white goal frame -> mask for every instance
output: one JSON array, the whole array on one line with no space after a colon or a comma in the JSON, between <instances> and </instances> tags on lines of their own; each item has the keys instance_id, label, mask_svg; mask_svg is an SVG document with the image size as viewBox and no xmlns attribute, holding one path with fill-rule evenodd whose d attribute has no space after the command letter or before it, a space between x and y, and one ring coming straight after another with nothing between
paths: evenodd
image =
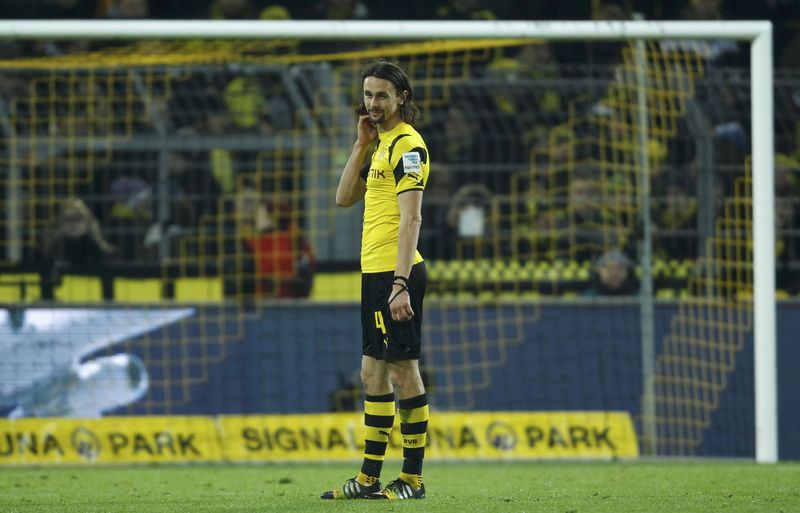
<instances>
[{"instance_id":1,"label":"white goal frame","mask_svg":"<svg viewBox=\"0 0 800 513\"><path fill-rule=\"evenodd\" d=\"M190 39L306 39L387 40L501 38L531 38L553 40L656 40L675 39L747 41L750 45L753 205L754 333L756 455L757 462L774 462L778 459L776 315L775 276L773 76L772 24L768 21L712 21L676 22L626 21L536 21L306 21L108 20L8 20L0 22L0 39Z\"/></svg>"}]
</instances>

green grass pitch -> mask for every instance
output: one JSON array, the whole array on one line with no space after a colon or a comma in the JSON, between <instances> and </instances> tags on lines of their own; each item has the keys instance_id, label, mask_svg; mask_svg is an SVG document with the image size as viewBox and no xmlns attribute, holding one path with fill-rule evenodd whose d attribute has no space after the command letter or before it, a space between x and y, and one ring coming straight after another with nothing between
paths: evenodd
<instances>
[{"instance_id":1,"label":"green grass pitch","mask_svg":"<svg viewBox=\"0 0 800 513\"><path fill-rule=\"evenodd\" d=\"M600 463L428 463L425 474L428 499L421 501L386 502L341 500L321 501L318 493L339 483L356 472L357 464L312 464L52 467L0 468L0 512L261 512L359 512L376 511L441 513L448 512L570 513L637 512L800 512L800 463L761 465L752 462L692 461L640 461ZM397 462L386 462L384 480L395 478Z\"/></svg>"}]
</instances>

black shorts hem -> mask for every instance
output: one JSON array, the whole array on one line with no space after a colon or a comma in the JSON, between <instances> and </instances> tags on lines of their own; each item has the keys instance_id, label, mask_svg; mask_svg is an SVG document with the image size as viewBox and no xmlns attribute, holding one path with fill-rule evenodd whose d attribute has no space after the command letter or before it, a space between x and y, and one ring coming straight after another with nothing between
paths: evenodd
<instances>
[{"instance_id":1,"label":"black shorts hem","mask_svg":"<svg viewBox=\"0 0 800 513\"><path fill-rule=\"evenodd\" d=\"M421 353L421 328L426 281L426 270L424 261L414 265L409 276L408 286L414 317L408 321L399 322L392 320L388 301L392 288L393 271L362 274L362 299L361 304L362 326L362 355L391 363L391 362L407 360L419 360Z\"/></svg>"}]
</instances>

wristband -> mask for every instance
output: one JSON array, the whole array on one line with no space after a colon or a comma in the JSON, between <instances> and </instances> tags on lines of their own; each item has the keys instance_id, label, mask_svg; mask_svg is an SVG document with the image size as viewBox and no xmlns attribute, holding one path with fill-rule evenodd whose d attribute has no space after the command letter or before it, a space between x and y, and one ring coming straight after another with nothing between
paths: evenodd
<instances>
[{"instance_id":1,"label":"wristband","mask_svg":"<svg viewBox=\"0 0 800 513\"><path fill-rule=\"evenodd\" d=\"M393 286L397 285L400 286L400 290L389 299L388 304L390 304L400 295L405 292L409 292L408 283L408 278L403 276L395 275L393 278Z\"/></svg>"},{"instance_id":2,"label":"wristband","mask_svg":"<svg viewBox=\"0 0 800 513\"><path fill-rule=\"evenodd\" d=\"M388 304L390 304L399 296L403 293L409 291L408 287L401 285L401 289L393 296L389 299Z\"/></svg>"},{"instance_id":3,"label":"wristband","mask_svg":"<svg viewBox=\"0 0 800 513\"><path fill-rule=\"evenodd\" d=\"M396 276L393 276L393 283L397 281L398 280L402 281L404 286L408 287L409 282L408 278L403 276L398 275L394 275Z\"/></svg>"}]
</instances>

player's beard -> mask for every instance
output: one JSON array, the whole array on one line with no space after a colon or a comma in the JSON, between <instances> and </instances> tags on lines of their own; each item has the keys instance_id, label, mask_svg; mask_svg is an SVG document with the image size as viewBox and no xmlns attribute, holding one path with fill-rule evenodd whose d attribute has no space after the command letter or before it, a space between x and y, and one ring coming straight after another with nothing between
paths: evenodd
<instances>
[{"instance_id":1,"label":"player's beard","mask_svg":"<svg viewBox=\"0 0 800 513\"><path fill-rule=\"evenodd\" d=\"M374 124L380 124L384 122L386 120L384 111L380 110L381 111L369 111L370 121Z\"/></svg>"}]
</instances>

